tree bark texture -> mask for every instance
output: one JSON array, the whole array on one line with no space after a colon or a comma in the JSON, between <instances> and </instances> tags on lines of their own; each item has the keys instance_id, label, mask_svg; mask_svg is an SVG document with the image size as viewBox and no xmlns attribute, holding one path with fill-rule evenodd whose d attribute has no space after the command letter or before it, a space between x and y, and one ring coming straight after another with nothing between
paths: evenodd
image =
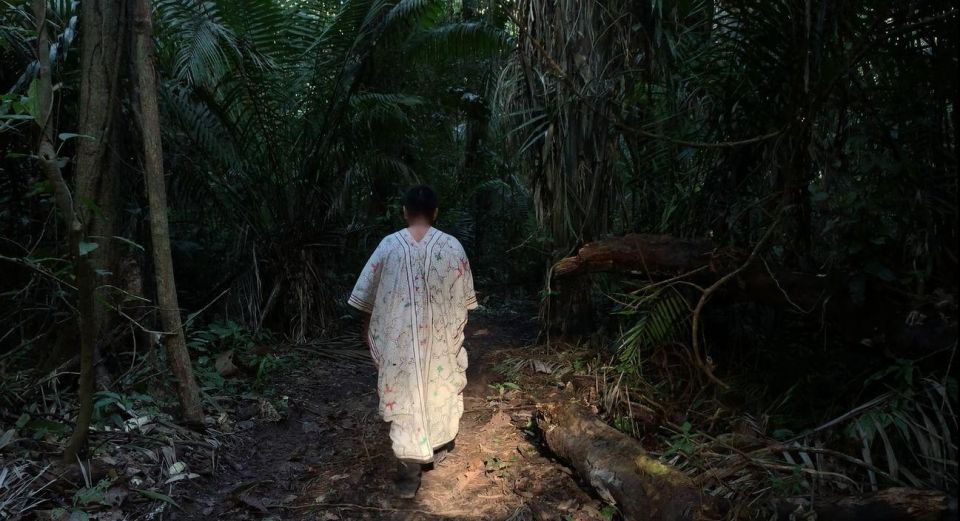
<instances>
[{"instance_id":1,"label":"tree bark texture","mask_svg":"<svg viewBox=\"0 0 960 521\"><path fill-rule=\"evenodd\" d=\"M121 95L120 74L127 56L126 30L127 20L126 2L114 0L84 0L81 4L80 20L81 62L80 108L78 132L81 136L76 142L75 209L83 228L83 241L96 244L96 248L83 256L83 260L95 278L96 303L93 310L95 333L98 344L96 353L107 338L113 316L108 307L98 302L109 302L108 286L113 284L115 237L118 233L116 161L111 158L116 154L118 117Z\"/></svg>"},{"instance_id":2,"label":"tree bark texture","mask_svg":"<svg viewBox=\"0 0 960 521\"><path fill-rule=\"evenodd\" d=\"M624 62L619 44L626 40L616 29L621 21L617 9L599 2L546 2L523 0L516 7L518 29L517 48L528 82L525 94L518 97L513 108L518 111L542 111L545 119L537 125L542 137L532 141L524 131L521 146L529 146L525 168L531 179L534 204L538 221L549 234L556 256L567 255L576 245L604 235L609 227L609 203L615 200L613 171L615 152L610 105L597 101L609 99L611 79L616 77ZM572 335L587 333L594 317L590 288L573 282L561 289L550 287L551 296L540 311L549 329Z\"/></svg>"},{"instance_id":3,"label":"tree bark texture","mask_svg":"<svg viewBox=\"0 0 960 521\"><path fill-rule=\"evenodd\" d=\"M148 0L136 0L136 65L139 88L140 118L144 148L145 177L150 211L150 228L153 250L160 320L164 331L163 341L171 369L178 382L178 396L183 417L188 423L202 425L203 415L198 386L195 381L190 358L185 342L181 320L171 254L161 136L153 46L153 37L150 5Z\"/></svg>"}]
</instances>

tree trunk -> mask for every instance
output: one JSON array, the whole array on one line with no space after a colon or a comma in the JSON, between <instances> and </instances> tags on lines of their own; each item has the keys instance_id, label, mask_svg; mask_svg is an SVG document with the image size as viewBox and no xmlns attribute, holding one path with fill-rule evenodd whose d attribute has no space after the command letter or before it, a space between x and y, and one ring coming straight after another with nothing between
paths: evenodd
<instances>
[{"instance_id":1,"label":"tree trunk","mask_svg":"<svg viewBox=\"0 0 960 521\"><path fill-rule=\"evenodd\" d=\"M203 414L199 394L183 334L171 254L163 164L160 121L159 117L153 47L151 12L148 0L136 0L136 65L139 89L140 120L144 145L145 176L150 210L150 231L153 249L160 319L164 332L164 343L171 369L178 381L178 396L183 417L189 423L202 426Z\"/></svg>"},{"instance_id":2,"label":"tree trunk","mask_svg":"<svg viewBox=\"0 0 960 521\"><path fill-rule=\"evenodd\" d=\"M531 177L533 197L538 222L549 233L556 257L567 255L578 245L606 234L609 224L609 202L615 200L613 165L616 150L612 147L610 110L613 93L609 88L624 62L619 45L629 39L616 31L622 14L620 4L608 6L601 2L542 2L525 0L517 4L515 21L518 27L518 52L528 75L539 78L539 82L528 82L529 92L512 107L517 111L543 112L545 118L538 125L543 137L533 140L524 137L521 146L529 147L528 160L521 163ZM549 287L550 296L540 310L549 330L574 335L588 333L595 318L589 286L572 281L563 288Z\"/></svg>"},{"instance_id":3,"label":"tree trunk","mask_svg":"<svg viewBox=\"0 0 960 521\"><path fill-rule=\"evenodd\" d=\"M551 405L544 408L544 416L539 422L549 449L571 464L578 473L606 500L614 503L627 521L676 521L708 518L713 507L708 498L703 497L692 481L684 474L648 456L638 441L605 424L577 401Z\"/></svg>"},{"instance_id":4,"label":"tree trunk","mask_svg":"<svg viewBox=\"0 0 960 521\"><path fill-rule=\"evenodd\" d=\"M66 226L69 254L74 266L77 294L78 323L80 332L80 375L78 385L78 396L79 408L74 431L65 450L64 459L70 463L86 448L93 407L93 362L96 339L95 301L94 296L95 285L94 272L80 250L83 234L83 227L76 210L71 193L58 164L53 139L55 132L52 114L53 99L51 73L49 61L49 36L46 25L46 0L34 0L33 9L37 26L38 44L37 104L40 108L37 123L39 127L38 160L42 173L53 188L56 205Z\"/></svg>"},{"instance_id":5,"label":"tree trunk","mask_svg":"<svg viewBox=\"0 0 960 521\"><path fill-rule=\"evenodd\" d=\"M81 76L78 132L82 137L77 140L75 187L75 210L82 225L82 241L94 248L81 258L84 272L91 277L95 293L91 318L95 343L90 362L94 370L102 366L99 362L99 354L105 347L115 315L110 312L111 288L117 285L113 282L115 239L118 233L116 161L110 159L116 153L118 131L116 127L121 88L119 79L126 57L125 29L127 21L126 3L115 0L85 0L81 3L80 20L81 50L80 60ZM108 376L105 371L100 374L100 381L105 382Z\"/></svg>"}]
</instances>

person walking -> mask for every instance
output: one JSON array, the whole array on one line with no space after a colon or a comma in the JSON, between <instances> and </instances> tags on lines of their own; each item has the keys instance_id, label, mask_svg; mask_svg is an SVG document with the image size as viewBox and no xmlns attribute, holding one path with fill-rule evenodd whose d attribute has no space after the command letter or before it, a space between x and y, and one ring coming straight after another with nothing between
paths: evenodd
<instances>
[{"instance_id":1,"label":"person walking","mask_svg":"<svg viewBox=\"0 0 960 521\"><path fill-rule=\"evenodd\" d=\"M415 498L424 466L439 461L453 445L463 410L462 392L466 384L467 355L463 343L468 311L478 307L469 261L461 244L457 239L433 227L438 214L437 197L431 188L420 184L409 189L403 199L403 212L407 227L384 238L365 265L348 300L349 305L365 313L362 335L378 368L379 411L384 421L390 422L390 435L393 451L398 460L397 492L403 498Z\"/></svg>"}]
</instances>

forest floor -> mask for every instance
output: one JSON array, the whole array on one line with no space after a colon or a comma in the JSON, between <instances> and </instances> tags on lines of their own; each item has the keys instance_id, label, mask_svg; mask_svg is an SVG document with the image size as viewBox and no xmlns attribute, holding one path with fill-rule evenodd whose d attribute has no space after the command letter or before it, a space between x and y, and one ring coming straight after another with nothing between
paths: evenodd
<instances>
[{"instance_id":1,"label":"forest floor","mask_svg":"<svg viewBox=\"0 0 960 521\"><path fill-rule=\"evenodd\" d=\"M516 316L471 316L464 342L469 354L468 385L464 392L465 408L455 449L437 468L424 473L420 491L413 501L396 498L392 483L396 463L389 445L388 426L377 414L376 372L372 364L357 362L355 358L308 358L272 383L277 395L284 397L288 406L282 415L262 406L250 419L238 421L204 474L178 485L172 496L180 508L168 508L156 518L176 520L211 519L411 520L426 519L475 520L601 520L611 518L602 501L590 496L567 467L551 458L539 443L530 421L536 410L535 390L557 386L535 372L513 384L502 385L503 376L493 369L499 362L528 353L536 328L533 322ZM228 411L228 415L242 417L243 412Z\"/></svg>"}]
</instances>

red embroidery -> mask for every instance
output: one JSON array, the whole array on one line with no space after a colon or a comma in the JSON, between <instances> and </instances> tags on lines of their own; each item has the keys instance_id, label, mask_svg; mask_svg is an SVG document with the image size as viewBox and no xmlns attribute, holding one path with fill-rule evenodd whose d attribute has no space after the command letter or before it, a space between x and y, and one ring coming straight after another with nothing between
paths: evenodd
<instances>
[{"instance_id":1,"label":"red embroidery","mask_svg":"<svg viewBox=\"0 0 960 521\"><path fill-rule=\"evenodd\" d=\"M393 411L393 407L395 406L396 402L394 401L390 401L385 404L385 406L390 408L391 411Z\"/></svg>"},{"instance_id":2,"label":"red embroidery","mask_svg":"<svg viewBox=\"0 0 960 521\"><path fill-rule=\"evenodd\" d=\"M391 393L395 390L388 384L386 384L385 387L385 393Z\"/></svg>"}]
</instances>

